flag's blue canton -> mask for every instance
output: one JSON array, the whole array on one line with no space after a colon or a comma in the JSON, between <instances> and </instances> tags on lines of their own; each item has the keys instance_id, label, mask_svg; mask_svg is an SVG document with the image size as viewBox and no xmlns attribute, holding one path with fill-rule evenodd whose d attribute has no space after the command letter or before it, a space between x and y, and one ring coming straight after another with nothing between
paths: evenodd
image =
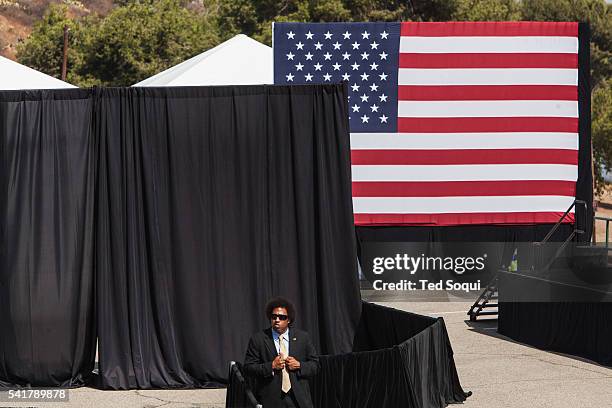
<instances>
[{"instance_id":1,"label":"flag's blue canton","mask_svg":"<svg viewBox=\"0 0 612 408\"><path fill-rule=\"evenodd\" d=\"M299 84L348 82L349 94L349 115L351 132L396 132L397 126L398 63L400 31L400 23L275 23L274 28L274 83L279 84Z\"/></svg>"}]
</instances>

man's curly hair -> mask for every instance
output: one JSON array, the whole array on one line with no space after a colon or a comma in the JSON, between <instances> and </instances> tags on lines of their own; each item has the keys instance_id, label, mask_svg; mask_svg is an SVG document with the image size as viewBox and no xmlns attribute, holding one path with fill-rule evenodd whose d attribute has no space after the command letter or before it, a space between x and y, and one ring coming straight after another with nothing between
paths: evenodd
<instances>
[{"instance_id":1,"label":"man's curly hair","mask_svg":"<svg viewBox=\"0 0 612 408\"><path fill-rule=\"evenodd\" d=\"M286 309L290 320L289 327L295 322L295 309L292 303L288 300L284 298L280 297L276 297L269 300L267 304L265 310L266 316L270 321L272 313L275 308L281 307Z\"/></svg>"}]
</instances>

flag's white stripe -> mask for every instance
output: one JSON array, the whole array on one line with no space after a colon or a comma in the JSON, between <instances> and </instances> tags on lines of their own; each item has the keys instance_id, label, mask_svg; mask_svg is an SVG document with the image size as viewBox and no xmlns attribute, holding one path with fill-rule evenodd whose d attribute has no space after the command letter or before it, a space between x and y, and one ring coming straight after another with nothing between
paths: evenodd
<instances>
[{"instance_id":1,"label":"flag's white stripe","mask_svg":"<svg viewBox=\"0 0 612 408\"><path fill-rule=\"evenodd\" d=\"M576 101L521 100L496 100L494 101L398 101L398 117L405 117L565 117L578 118L578 102Z\"/></svg>"},{"instance_id":2,"label":"flag's white stripe","mask_svg":"<svg viewBox=\"0 0 612 408\"><path fill-rule=\"evenodd\" d=\"M351 149L358 150L392 150L411 149L420 150L449 149L564 149L579 150L579 137L578 133L528 132L500 132L498 133L372 133L351 133Z\"/></svg>"},{"instance_id":3,"label":"flag's white stripe","mask_svg":"<svg viewBox=\"0 0 612 408\"><path fill-rule=\"evenodd\" d=\"M479 196L475 197L353 197L353 213L376 213L380 214L389 213L424 214L449 213L526 212L565 212L576 198L565 196Z\"/></svg>"},{"instance_id":4,"label":"flag's white stripe","mask_svg":"<svg viewBox=\"0 0 612 408\"><path fill-rule=\"evenodd\" d=\"M503 164L501 165L352 165L352 181L493 181L516 180L555 180L576 181L578 174L577 165L551 164Z\"/></svg>"},{"instance_id":5,"label":"flag's white stripe","mask_svg":"<svg viewBox=\"0 0 612 408\"><path fill-rule=\"evenodd\" d=\"M521 68L457 69L424 69L400 68L398 74L398 85L405 85L564 85L577 86L578 80L578 69Z\"/></svg>"},{"instance_id":6,"label":"flag's white stripe","mask_svg":"<svg viewBox=\"0 0 612 408\"><path fill-rule=\"evenodd\" d=\"M465 37L429 37L401 36L400 41L400 53L574 53L578 53L578 37L537 36L507 37L487 37L483 36Z\"/></svg>"}]
</instances>

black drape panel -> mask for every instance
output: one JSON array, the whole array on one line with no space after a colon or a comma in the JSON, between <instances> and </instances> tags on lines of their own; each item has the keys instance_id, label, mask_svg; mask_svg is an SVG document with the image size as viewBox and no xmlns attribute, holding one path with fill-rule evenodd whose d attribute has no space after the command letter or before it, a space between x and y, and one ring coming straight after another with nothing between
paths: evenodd
<instances>
[{"instance_id":1,"label":"black drape panel","mask_svg":"<svg viewBox=\"0 0 612 408\"><path fill-rule=\"evenodd\" d=\"M579 124L579 137L578 178L576 186L576 198L585 201L587 207L585 212L583 206L577 206L576 213L578 224L585 232L577 237L579 241L586 242L590 242L593 231L594 214L593 203L593 167L591 127L591 83L590 79L591 75L590 66L590 28L588 23L579 23L579 37L578 60L579 65L578 90Z\"/></svg>"},{"instance_id":2,"label":"black drape panel","mask_svg":"<svg viewBox=\"0 0 612 408\"><path fill-rule=\"evenodd\" d=\"M245 378L242 373L242 367L239 362L231 365L229 372L225 406L233 408L258 408L258 403L252 391L254 389L253 384L249 384L249 379Z\"/></svg>"},{"instance_id":3,"label":"black drape panel","mask_svg":"<svg viewBox=\"0 0 612 408\"><path fill-rule=\"evenodd\" d=\"M93 228L96 146L91 130L92 99L90 91L77 90L33 91L1 92L0 98L0 386L81 386L93 368L95 348L93 301Z\"/></svg>"},{"instance_id":4,"label":"black drape panel","mask_svg":"<svg viewBox=\"0 0 612 408\"><path fill-rule=\"evenodd\" d=\"M308 330L322 353L349 352L360 311L353 236L350 184L349 145L345 89L340 85L307 87L254 87L98 89L96 131L100 135L99 205L97 231L97 282L100 364L100 386L110 388L186 387L214 385L226 381L228 361L243 354L250 334L267 324L262 309L268 297L280 293L295 301L298 314L297 325Z\"/></svg>"},{"instance_id":5,"label":"black drape panel","mask_svg":"<svg viewBox=\"0 0 612 408\"><path fill-rule=\"evenodd\" d=\"M450 403L464 402L470 394L463 391L458 378L450 342L443 319L419 315L364 302L359 325L355 337L354 352L340 355L320 356L321 369L318 376L312 380L314 405L318 407L335 408L393 408L397 407L434 408L443 407Z\"/></svg>"},{"instance_id":6,"label":"black drape panel","mask_svg":"<svg viewBox=\"0 0 612 408\"><path fill-rule=\"evenodd\" d=\"M542 349L555 351L584 357L595 361L603 365L612 366L612 327L609 322L612 314L612 303L606 302L597 303L555 302L549 303L535 302L517 303L501 302L499 308L499 318L498 329L499 333L518 341L526 343Z\"/></svg>"}]
</instances>

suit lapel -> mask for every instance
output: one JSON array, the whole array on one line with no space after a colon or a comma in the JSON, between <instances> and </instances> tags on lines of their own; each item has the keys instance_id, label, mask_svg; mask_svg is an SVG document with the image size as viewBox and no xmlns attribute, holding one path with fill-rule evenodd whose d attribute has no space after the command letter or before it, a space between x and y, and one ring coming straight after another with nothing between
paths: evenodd
<instances>
[{"instance_id":1,"label":"suit lapel","mask_svg":"<svg viewBox=\"0 0 612 408\"><path fill-rule=\"evenodd\" d=\"M290 350L290 355L294 356L298 355L299 342L300 340L298 335L294 332L292 333L290 329L290 346L289 352Z\"/></svg>"},{"instance_id":2,"label":"suit lapel","mask_svg":"<svg viewBox=\"0 0 612 408\"><path fill-rule=\"evenodd\" d=\"M265 344L272 356L276 356L278 355L274 341L272 335L272 329L268 329L264 331L266 335L265 338Z\"/></svg>"}]
</instances>

